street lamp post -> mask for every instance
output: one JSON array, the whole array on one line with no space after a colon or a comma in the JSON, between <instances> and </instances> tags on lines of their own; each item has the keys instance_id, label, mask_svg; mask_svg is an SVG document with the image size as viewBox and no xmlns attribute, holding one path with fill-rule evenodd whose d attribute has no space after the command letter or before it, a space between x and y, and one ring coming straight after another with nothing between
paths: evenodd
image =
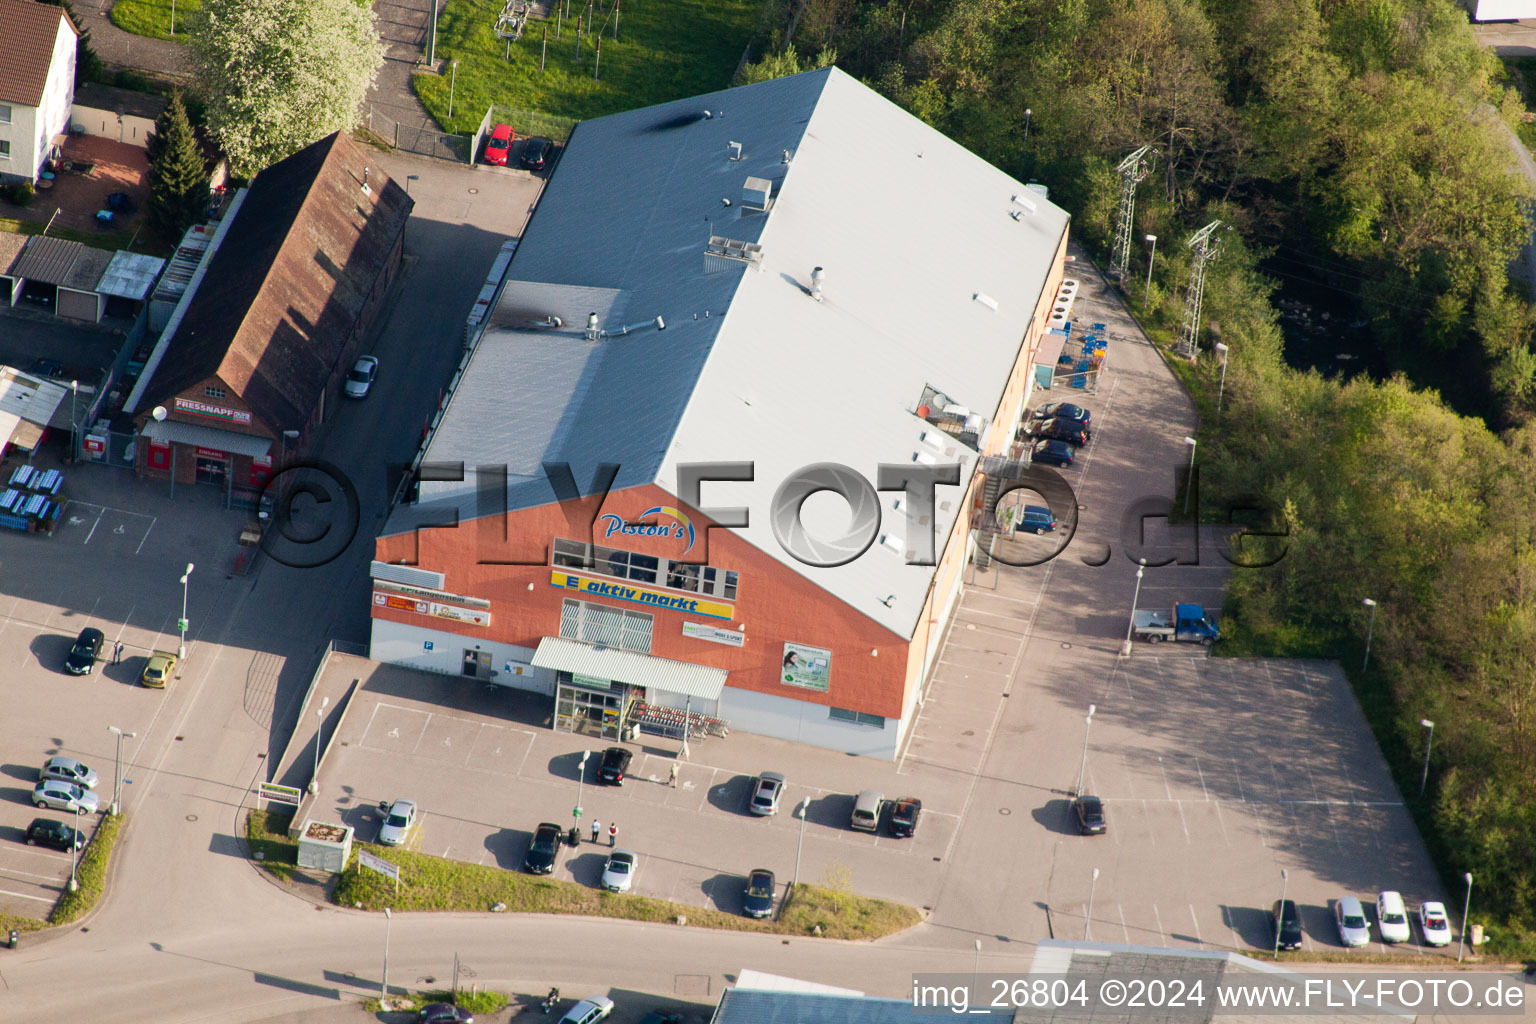
<instances>
[{"instance_id":1,"label":"street lamp post","mask_svg":"<svg viewBox=\"0 0 1536 1024\"><path fill-rule=\"evenodd\" d=\"M1130 656L1132 649L1132 638L1134 630L1136 608L1139 601L1139 589L1142 581L1146 560L1142 558L1139 565L1136 578L1136 585L1133 597L1133 603L1126 636L1122 650L1122 657Z\"/></svg>"},{"instance_id":2,"label":"street lamp post","mask_svg":"<svg viewBox=\"0 0 1536 1024\"><path fill-rule=\"evenodd\" d=\"M974 949L975 953L973 961L973 978L972 989L974 992L977 988L976 983L976 979L979 974L979 958L982 944L980 938L974 940Z\"/></svg>"},{"instance_id":3,"label":"street lamp post","mask_svg":"<svg viewBox=\"0 0 1536 1024\"><path fill-rule=\"evenodd\" d=\"M78 442L77 402L78 390L78 380L72 380L70 384L71 390L71 438L70 459L71 463L77 460L79 451Z\"/></svg>"},{"instance_id":4,"label":"street lamp post","mask_svg":"<svg viewBox=\"0 0 1536 1024\"><path fill-rule=\"evenodd\" d=\"M410 181L419 180L420 176L414 174L406 175L406 193L409 197L410 191Z\"/></svg>"},{"instance_id":5,"label":"street lamp post","mask_svg":"<svg viewBox=\"0 0 1536 1024\"><path fill-rule=\"evenodd\" d=\"M1151 246L1151 252L1149 258L1146 286L1144 293L1143 311L1146 312L1148 305L1153 270L1153 266L1155 262L1155 251L1157 236L1153 234L1146 234L1145 239Z\"/></svg>"},{"instance_id":6,"label":"street lamp post","mask_svg":"<svg viewBox=\"0 0 1536 1024\"><path fill-rule=\"evenodd\" d=\"M320 757L321 735L323 728L323 717L329 702L329 696L323 698L321 704L316 712L317 721L315 745L314 771L308 787L309 792L313 794L317 792L318 784L318 764Z\"/></svg>"},{"instance_id":7,"label":"street lamp post","mask_svg":"<svg viewBox=\"0 0 1536 1024\"><path fill-rule=\"evenodd\" d=\"M74 829L70 839L72 857L71 874L69 889L70 893L77 892L79 887L77 879L78 843L79 826L80 818L83 809L78 803L74 810Z\"/></svg>"},{"instance_id":8,"label":"street lamp post","mask_svg":"<svg viewBox=\"0 0 1536 1024\"><path fill-rule=\"evenodd\" d=\"M791 887L792 891L798 884L798 876L800 868L806 821L808 817L808 808L810 797L806 796L796 810L801 822L799 838L797 848L794 877Z\"/></svg>"},{"instance_id":9,"label":"street lamp post","mask_svg":"<svg viewBox=\"0 0 1536 1024\"><path fill-rule=\"evenodd\" d=\"M383 975L381 981L380 999L382 1004L387 998L389 951L389 946L391 923L391 908L384 908L384 915L386 919L386 939L384 947Z\"/></svg>"},{"instance_id":10,"label":"street lamp post","mask_svg":"<svg viewBox=\"0 0 1536 1024\"><path fill-rule=\"evenodd\" d=\"M1091 873L1090 893L1085 920L1085 941L1089 940L1091 936L1091 920L1096 882L1100 872L1096 866Z\"/></svg>"},{"instance_id":11,"label":"street lamp post","mask_svg":"<svg viewBox=\"0 0 1536 1024\"><path fill-rule=\"evenodd\" d=\"M450 63L451 72L450 85L450 102L448 112L449 119L453 117L454 92L456 85L456 71L458 60L453 58Z\"/></svg>"},{"instance_id":12,"label":"street lamp post","mask_svg":"<svg viewBox=\"0 0 1536 1024\"><path fill-rule=\"evenodd\" d=\"M178 659L184 659L186 655L186 635L188 630L187 605L188 584L189 578L194 569L194 564L189 562L180 580L183 587L183 602L182 615L178 623L180 638L178 650Z\"/></svg>"},{"instance_id":13,"label":"street lamp post","mask_svg":"<svg viewBox=\"0 0 1536 1024\"><path fill-rule=\"evenodd\" d=\"M108 726L109 731L117 735L114 775L113 801L110 806L110 814L115 816L119 813L121 793L122 756L122 742L124 738L136 738L136 733L132 731L125 731L115 726Z\"/></svg>"},{"instance_id":14,"label":"street lamp post","mask_svg":"<svg viewBox=\"0 0 1536 1024\"><path fill-rule=\"evenodd\" d=\"M1377 602L1369 598L1362 599L1362 604L1370 609L1370 618L1368 626L1368 632L1362 668L1362 672L1368 668L1369 657L1374 625L1374 619L1376 611Z\"/></svg>"},{"instance_id":15,"label":"street lamp post","mask_svg":"<svg viewBox=\"0 0 1536 1024\"><path fill-rule=\"evenodd\" d=\"M1221 373L1218 394L1217 417L1219 421L1224 393L1224 383L1227 366L1228 346L1222 343L1216 343L1215 348L1221 357Z\"/></svg>"},{"instance_id":16,"label":"street lamp post","mask_svg":"<svg viewBox=\"0 0 1536 1024\"><path fill-rule=\"evenodd\" d=\"M1466 893L1462 923L1461 935L1458 947L1458 964L1462 961L1467 930L1469 926L1468 919L1470 904L1470 893L1473 881L1473 875L1469 872L1464 874L1464 878L1466 885Z\"/></svg>"},{"instance_id":17,"label":"street lamp post","mask_svg":"<svg viewBox=\"0 0 1536 1024\"><path fill-rule=\"evenodd\" d=\"M1195 438L1186 436L1183 441L1190 446L1190 459L1185 489L1184 514L1188 516L1191 493L1194 489L1194 470L1197 442Z\"/></svg>"},{"instance_id":18,"label":"street lamp post","mask_svg":"<svg viewBox=\"0 0 1536 1024\"><path fill-rule=\"evenodd\" d=\"M174 501L174 488L176 472L176 454L177 446L174 441L168 441L171 455L170 468L170 481L169 498ZM152 418L158 423L163 423L167 420L168 412L164 406L155 406L151 412Z\"/></svg>"},{"instance_id":19,"label":"street lamp post","mask_svg":"<svg viewBox=\"0 0 1536 1024\"><path fill-rule=\"evenodd\" d=\"M1282 889L1280 901L1280 916L1275 922L1275 936L1273 956L1277 961L1278 957L1280 935L1280 924L1284 916L1286 894L1288 879L1288 873L1286 869L1281 869Z\"/></svg>"},{"instance_id":20,"label":"street lamp post","mask_svg":"<svg viewBox=\"0 0 1536 1024\"><path fill-rule=\"evenodd\" d=\"M1028 138L1030 123L1032 114L1032 110L1026 107L1026 122L1024 130L1023 141L1024 148L1027 150Z\"/></svg>"},{"instance_id":21,"label":"street lamp post","mask_svg":"<svg viewBox=\"0 0 1536 1024\"><path fill-rule=\"evenodd\" d=\"M1421 719L1420 725L1428 730L1421 777L1420 797L1423 797L1426 790L1430 753L1432 746L1434 722L1427 719Z\"/></svg>"},{"instance_id":22,"label":"street lamp post","mask_svg":"<svg viewBox=\"0 0 1536 1024\"><path fill-rule=\"evenodd\" d=\"M578 772L578 795L576 803L573 809L573 825L579 827L583 811L581 802L585 770L585 766L591 754L591 749L583 751L580 761Z\"/></svg>"},{"instance_id":23,"label":"street lamp post","mask_svg":"<svg viewBox=\"0 0 1536 1024\"><path fill-rule=\"evenodd\" d=\"M1088 746L1089 735L1094 714L1097 706L1091 703L1085 721L1085 732L1083 744L1079 775L1074 793L1075 796L1081 796L1083 792L1083 787L1085 775L1086 757Z\"/></svg>"}]
</instances>

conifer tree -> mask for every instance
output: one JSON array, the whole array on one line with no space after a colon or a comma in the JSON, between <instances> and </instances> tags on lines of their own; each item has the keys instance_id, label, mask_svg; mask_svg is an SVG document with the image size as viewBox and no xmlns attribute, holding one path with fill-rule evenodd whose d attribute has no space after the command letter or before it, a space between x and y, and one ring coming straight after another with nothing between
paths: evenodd
<instances>
[{"instance_id":1,"label":"conifer tree","mask_svg":"<svg viewBox=\"0 0 1536 1024\"><path fill-rule=\"evenodd\" d=\"M146 211L152 228L165 240L174 241L204 214L210 202L209 180L205 159L192 128L178 91L157 120L154 133L146 140L150 194Z\"/></svg>"}]
</instances>

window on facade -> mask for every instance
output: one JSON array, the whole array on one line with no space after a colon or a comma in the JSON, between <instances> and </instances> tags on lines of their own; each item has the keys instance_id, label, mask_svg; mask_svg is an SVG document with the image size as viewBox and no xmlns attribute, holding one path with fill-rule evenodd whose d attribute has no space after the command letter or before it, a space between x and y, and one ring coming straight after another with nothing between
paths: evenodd
<instances>
[{"instance_id":1,"label":"window on facade","mask_svg":"<svg viewBox=\"0 0 1536 1024\"><path fill-rule=\"evenodd\" d=\"M5 140L0 140L0 158L10 159L9 158L11 151L11 145L9 141Z\"/></svg>"},{"instance_id":2,"label":"window on facade","mask_svg":"<svg viewBox=\"0 0 1536 1024\"><path fill-rule=\"evenodd\" d=\"M653 615L568 599L563 602L560 635L565 638L648 654L651 649Z\"/></svg>"},{"instance_id":3,"label":"window on facade","mask_svg":"<svg viewBox=\"0 0 1536 1024\"><path fill-rule=\"evenodd\" d=\"M0 123L7 124L12 123L12 109L10 105L4 104L0 104Z\"/></svg>"},{"instance_id":4,"label":"window on facade","mask_svg":"<svg viewBox=\"0 0 1536 1024\"><path fill-rule=\"evenodd\" d=\"M205 389L205 396L210 398L223 399L227 396L224 388L213 386L207 386Z\"/></svg>"},{"instance_id":5,"label":"window on facade","mask_svg":"<svg viewBox=\"0 0 1536 1024\"><path fill-rule=\"evenodd\" d=\"M864 713L841 708L831 707L829 711L829 719L839 721L884 729L887 720L882 716Z\"/></svg>"},{"instance_id":6,"label":"window on facade","mask_svg":"<svg viewBox=\"0 0 1536 1024\"><path fill-rule=\"evenodd\" d=\"M589 546L572 540L558 538L553 541L551 562L554 567L588 571L645 584L660 584L669 588L718 597L732 601L736 599L739 580L738 572L599 546L590 546L590 565L588 557Z\"/></svg>"}]
</instances>

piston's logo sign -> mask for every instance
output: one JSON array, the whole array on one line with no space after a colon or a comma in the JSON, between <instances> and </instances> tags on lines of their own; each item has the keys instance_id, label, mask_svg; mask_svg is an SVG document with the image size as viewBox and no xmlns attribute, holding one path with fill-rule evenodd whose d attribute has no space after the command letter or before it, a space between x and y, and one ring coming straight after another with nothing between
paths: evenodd
<instances>
[{"instance_id":1,"label":"piston's logo sign","mask_svg":"<svg viewBox=\"0 0 1536 1024\"><path fill-rule=\"evenodd\" d=\"M599 518L606 524L605 540L615 535L651 537L666 537L680 540L686 537L687 543L683 553L687 553L694 546L695 532L690 520L683 512L673 507L657 506L643 512L637 521L627 522L617 515L605 514ZM651 518L659 515L672 518L675 522L670 524L662 523Z\"/></svg>"}]
</instances>

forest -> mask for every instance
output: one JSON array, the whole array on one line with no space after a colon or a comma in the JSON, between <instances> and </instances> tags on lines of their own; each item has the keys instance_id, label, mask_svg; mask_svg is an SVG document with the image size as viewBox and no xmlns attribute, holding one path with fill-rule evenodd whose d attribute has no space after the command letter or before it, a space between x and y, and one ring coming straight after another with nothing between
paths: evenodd
<instances>
[{"instance_id":1,"label":"forest","mask_svg":"<svg viewBox=\"0 0 1536 1024\"><path fill-rule=\"evenodd\" d=\"M1042 182L1073 217L1073 234L1106 264L1120 183L1114 167L1136 147L1151 145L1155 167L1138 189L1134 237L1159 236L1152 286L1142 295L1148 253L1137 244L1125 286L1154 340L1177 333L1190 265L1185 240L1205 223L1223 221L1222 252L1207 274L1202 358L1185 375L1200 408L1204 492L1262 495L1285 523L1285 556L1269 569L1234 572L1225 605L1228 654L1336 658L1344 665L1452 895L1473 872L1473 920L1486 925L1493 953L1536 956L1536 354L1532 351L1533 303L1518 255L1529 236L1533 193L1514 160L1520 133L1531 136L1518 76L1476 42L1464 11L1446 0L770 0L762 33L772 41L743 74L748 82L834 63L1017 178ZM1305 358L1281 311L1299 296L1333 310L1312 349L1355 346L1358 361L1321 366ZM1223 411L1215 417L1215 340L1229 347ZM1426 796L1418 796L1425 718L1436 723ZM1360 669L1367 626L1362 597L1378 601L1369 671Z\"/></svg>"}]
</instances>

